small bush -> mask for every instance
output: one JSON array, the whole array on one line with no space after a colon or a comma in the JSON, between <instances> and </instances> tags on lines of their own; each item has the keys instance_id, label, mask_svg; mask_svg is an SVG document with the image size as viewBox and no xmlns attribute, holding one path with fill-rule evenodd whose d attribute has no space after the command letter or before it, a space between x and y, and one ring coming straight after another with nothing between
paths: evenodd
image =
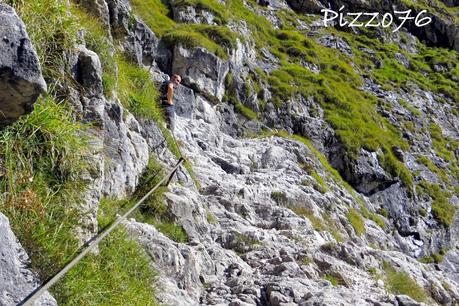
<instances>
[{"instance_id":1,"label":"small bush","mask_svg":"<svg viewBox=\"0 0 459 306\"><path fill-rule=\"evenodd\" d=\"M285 192L276 191L272 191L270 197L271 195L271 199L272 199L279 205L283 205L287 204L288 200L287 196L286 196Z\"/></svg>"},{"instance_id":2,"label":"small bush","mask_svg":"<svg viewBox=\"0 0 459 306\"><path fill-rule=\"evenodd\" d=\"M437 263L437 264L443 261L443 259L446 253L442 248L438 253L432 253L432 255L430 256L424 257L419 259L420 262L425 263Z\"/></svg>"}]
</instances>

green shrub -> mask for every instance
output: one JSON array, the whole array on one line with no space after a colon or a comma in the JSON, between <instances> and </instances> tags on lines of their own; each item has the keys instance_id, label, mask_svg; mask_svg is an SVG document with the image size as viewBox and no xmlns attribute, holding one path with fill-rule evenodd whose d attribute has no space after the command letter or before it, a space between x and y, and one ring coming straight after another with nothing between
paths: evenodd
<instances>
[{"instance_id":1,"label":"green shrub","mask_svg":"<svg viewBox=\"0 0 459 306\"><path fill-rule=\"evenodd\" d=\"M284 205L288 203L288 199L285 193L285 192L276 191L272 191L270 197L279 205Z\"/></svg>"}]
</instances>

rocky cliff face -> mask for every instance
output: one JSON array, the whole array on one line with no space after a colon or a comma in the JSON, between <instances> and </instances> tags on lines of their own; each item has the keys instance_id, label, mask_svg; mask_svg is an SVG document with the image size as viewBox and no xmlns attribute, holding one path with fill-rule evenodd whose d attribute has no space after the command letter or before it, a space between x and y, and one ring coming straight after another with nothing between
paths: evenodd
<instances>
[{"instance_id":1,"label":"rocky cliff face","mask_svg":"<svg viewBox=\"0 0 459 306\"><path fill-rule=\"evenodd\" d=\"M159 276L155 286L157 301L170 305L407 305L435 304L452 305L459 303L457 237L459 222L455 215L459 199L459 159L457 23L441 2L415 5L416 11L428 4L435 22L421 31L408 26L395 35L382 30L349 32L324 27L316 13L324 6L338 7L344 3L349 10L391 11L416 4L401 1L381 4L373 1L285 1L172 2L165 6L154 1L98 0L66 4L76 19L83 10L91 11L103 30L103 39L94 34L96 26L81 24L72 48L63 51L65 61L60 68L69 75L63 82L49 81L56 86L55 97L65 97L75 119L91 126L78 132L89 143L83 158L88 165L72 179L83 182L77 203L78 221L72 230L80 245L97 234L101 199L134 198L141 189L145 171L152 157L165 169L171 168L181 153L190 162L177 173L159 205L124 223L127 233L144 248ZM0 20L6 14L15 20L1 27L14 50L16 41L26 43L30 60L5 49L8 57L0 57L0 66L15 74L0 79L0 85L17 92L18 100L2 103L7 110L22 108L0 122L10 123L46 89L36 57L23 26L11 8L0 3ZM161 82L172 72L183 75L183 84L176 90L177 122L176 142L165 129L160 115L149 115L155 108L154 103L143 109L143 102L154 99L152 92L143 93L152 81ZM15 304L25 293L10 284L31 284L30 276L7 272L0 287L5 305ZM27 207L27 199L10 197L4 192L3 206ZM185 238L178 238L152 217L169 221ZM16 254L6 253L6 271L15 271ZM14 239L5 218L2 237ZM7 158L0 155L0 180L8 180L1 161ZM48 295L42 304L55 302ZM425 44L449 49L427 48Z\"/></svg>"}]
</instances>

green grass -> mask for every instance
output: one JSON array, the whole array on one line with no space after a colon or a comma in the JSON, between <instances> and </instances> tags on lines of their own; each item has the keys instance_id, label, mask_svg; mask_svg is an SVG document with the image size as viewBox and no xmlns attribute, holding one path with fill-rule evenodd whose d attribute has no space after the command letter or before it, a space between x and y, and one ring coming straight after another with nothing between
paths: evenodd
<instances>
[{"instance_id":1,"label":"green grass","mask_svg":"<svg viewBox=\"0 0 459 306\"><path fill-rule=\"evenodd\" d=\"M131 0L132 7L134 12L141 17L144 22L149 26L154 33L161 37L170 29L175 26L175 21L169 17L172 13L169 7L160 0Z\"/></svg>"},{"instance_id":2,"label":"green grass","mask_svg":"<svg viewBox=\"0 0 459 306\"><path fill-rule=\"evenodd\" d=\"M147 198L141 206L139 212L134 216L141 222L148 223L153 225L162 233L174 241L183 243L188 241L188 236L182 226L176 223L168 212L168 207L165 202L164 195L168 188L164 186L160 186L149 198ZM151 156L137 187L133 199L139 200L141 198L148 192L162 179L165 174L163 167L157 160L155 157Z\"/></svg>"},{"instance_id":3,"label":"green grass","mask_svg":"<svg viewBox=\"0 0 459 306\"><path fill-rule=\"evenodd\" d=\"M314 183L314 188L322 193L326 193L329 189L327 184L323 178L322 178L315 170L311 172L311 176L314 178L317 183L315 185Z\"/></svg>"},{"instance_id":4,"label":"green grass","mask_svg":"<svg viewBox=\"0 0 459 306\"><path fill-rule=\"evenodd\" d=\"M67 67L67 60L64 52L73 48L77 40L77 22L71 15L67 13L69 8L67 2L63 0L48 0L22 1L10 0L9 2L15 9L26 25L27 32L37 52L44 76L46 81L51 81L56 84L63 85L64 82L70 81L70 79L60 67Z\"/></svg>"},{"instance_id":5,"label":"green grass","mask_svg":"<svg viewBox=\"0 0 459 306\"><path fill-rule=\"evenodd\" d=\"M153 119L157 122L164 122L163 117L163 111L159 104L159 95L157 87L154 84L148 71L132 63L120 55L116 56L116 61L118 68L118 95L124 107L126 108L137 117Z\"/></svg>"},{"instance_id":6,"label":"green grass","mask_svg":"<svg viewBox=\"0 0 459 306\"><path fill-rule=\"evenodd\" d=\"M169 221L157 221L153 223L158 229L161 232L166 236L173 240L174 241L180 243L184 243L188 242L189 238L186 232L181 225L176 224L175 222Z\"/></svg>"},{"instance_id":7,"label":"green grass","mask_svg":"<svg viewBox=\"0 0 459 306\"><path fill-rule=\"evenodd\" d=\"M184 46L189 48L201 46L220 57L224 59L228 59L228 54L227 50L235 47L236 38L241 37L224 26L219 26L199 24L179 24L169 17L172 13L168 7L158 0L145 0L147 1L134 0L132 3L134 12L139 15L156 34L164 39L164 41L170 45L182 44ZM180 1L175 4L179 6L188 4L202 7L212 11L224 7L216 1L204 0L199 1ZM226 19L224 10L221 10L217 17L220 22L224 23Z\"/></svg>"},{"instance_id":8,"label":"green grass","mask_svg":"<svg viewBox=\"0 0 459 306\"><path fill-rule=\"evenodd\" d=\"M256 112L251 109L243 104L239 102L235 104L235 110L240 113L248 119L253 120L258 120L258 116Z\"/></svg>"},{"instance_id":9,"label":"green grass","mask_svg":"<svg viewBox=\"0 0 459 306\"><path fill-rule=\"evenodd\" d=\"M256 249L262 246L261 242L243 233L234 232L236 242L235 245L235 251L240 254L244 253L247 251Z\"/></svg>"},{"instance_id":10,"label":"green grass","mask_svg":"<svg viewBox=\"0 0 459 306\"><path fill-rule=\"evenodd\" d=\"M13 230L33 261L30 266L44 278L51 276L73 255L77 248L77 241L73 234L81 214L76 209L81 201L79 195L85 188L85 183L79 179L79 175L90 168L85 161L85 155L88 154L86 138L83 133L84 127L75 121L68 107L63 102L59 103L50 96L38 100L32 113L22 117L12 125L0 131L0 155L6 171L4 176L0 176L0 209L10 220Z\"/></svg>"},{"instance_id":11,"label":"green grass","mask_svg":"<svg viewBox=\"0 0 459 306\"><path fill-rule=\"evenodd\" d=\"M154 296L154 285L156 281L156 273L150 265L150 258L137 242L128 237L123 228L116 230L103 240L99 246L99 254L89 254L60 281L51 291L60 304L65 305L158 305Z\"/></svg>"},{"instance_id":12,"label":"green grass","mask_svg":"<svg viewBox=\"0 0 459 306\"><path fill-rule=\"evenodd\" d=\"M385 262L383 264L383 268L386 274L386 286L389 291L394 294L400 294L407 295L419 302L427 302L428 297L424 289L417 284L406 272L400 272L396 270L389 263Z\"/></svg>"},{"instance_id":13,"label":"green grass","mask_svg":"<svg viewBox=\"0 0 459 306\"><path fill-rule=\"evenodd\" d=\"M424 180L417 185L417 190L420 195L425 194L431 197L433 201L431 206L433 215L440 223L447 227L451 225L454 219L457 208L449 203L449 199L451 196L450 192L445 191L437 184L432 184Z\"/></svg>"},{"instance_id":14,"label":"green grass","mask_svg":"<svg viewBox=\"0 0 459 306\"><path fill-rule=\"evenodd\" d=\"M195 32L192 25L182 25L182 26L174 28L164 35L165 41L171 46L179 44L185 47L185 48L202 47L222 58L226 59L227 55L225 49L215 42L207 37L203 34L199 32Z\"/></svg>"},{"instance_id":15,"label":"green grass","mask_svg":"<svg viewBox=\"0 0 459 306\"><path fill-rule=\"evenodd\" d=\"M84 9L77 5L71 2L70 9L71 14L74 16L78 24L78 28L84 29L84 41L88 49L97 53L101 62L103 73L102 77L104 88L104 93L106 97L112 97L113 92L116 88L117 77L116 72L116 68L117 68L112 49L112 44L109 38L107 30L97 17L93 16Z\"/></svg>"},{"instance_id":16,"label":"green grass","mask_svg":"<svg viewBox=\"0 0 459 306\"><path fill-rule=\"evenodd\" d=\"M286 206L291 210L297 215L306 217L311 223L315 231L326 231L330 233L334 238L338 242L343 242L344 240L343 236L338 227L335 221L331 218L330 214L326 214L321 218L316 216L312 210L303 206L299 206L290 205Z\"/></svg>"},{"instance_id":17,"label":"green grass","mask_svg":"<svg viewBox=\"0 0 459 306\"><path fill-rule=\"evenodd\" d=\"M218 220L214 214L207 208L206 209L206 219L209 224L217 224L218 222Z\"/></svg>"},{"instance_id":18,"label":"green grass","mask_svg":"<svg viewBox=\"0 0 459 306\"><path fill-rule=\"evenodd\" d=\"M288 203L288 199L285 192L277 191L272 191L270 195L271 199L272 199L279 205L285 205Z\"/></svg>"},{"instance_id":19,"label":"green grass","mask_svg":"<svg viewBox=\"0 0 459 306\"><path fill-rule=\"evenodd\" d=\"M419 156L416 160L416 162L420 163L426 166L429 170L437 175L439 179L441 179L444 183L448 183L449 181L445 170L441 169L435 165L433 163L430 159L425 156Z\"/></svg>"},{"instance_id":20,"label":"green grass","mask_svg":"<svg viewBox=\"0 0 459 306\"><path fill-rule=\"evenodd\" d=\"M429 129L430 135L432 139L433 146L438 156L439 156L448 162L457 167L458 163L456 158L453 149L459 147L459 141L451 139L450 137L444 136L442 130L439 126L435 124L430 124Z\"/></svg>"},{"instance_id":21,"label":"green grass","mask_svg":"<svg viewBox=\"0 0 459 306\"><path fill-rule=\"evenodd\" d=\"M222 25L227 23L229 14L226 10L225 6L217 1L211 0L177 0L172 4L177 8L190 6L195 8L198 10L204 10L212 13L215 17L214 21L218 24Z\"/></svg>"},{"instance_id":22,"label":"green grass","mask_svg":"<svg viewBox=\"0 0 459 306\"><path fill-rule=\"evenodd\" d=\"M346 215L349 222L351 224L355 231L358 236L359 234L359 236L365 233L365 227L364 222L360 214L356 209L352 208L351 208Z\"/></svg>"},{"instance_id":23,"label":"green grass","mask_svg":"<svg viewBox=\"0 0 459 306\"><path fill-rule=\"evenodd\" d=\"M345 285L345 282L343 278L339 275L325 274L322 278L328 281L334 286Z\"/></svg>"},{"instance_id":24,"label":"green grass","mask_svg":"<svg viewBox=\"0 0 459 306\"><path fill-rule=\"evenodd\" d=\"M298 206L289 206L291 207L287 207L292 210L296 215L300 216L304 216L309 219L309 220L313 226L314 230L319 231L325 231L328 229L326 228L324 220L316 216L312 210L306 207Z\"/></svg>"},{"instance_id":25,"label":"green grass","mask_svg":"<svg viewBox=\"0 0 459 306\"><path fill-rule=\"evenodd\" d=\"M60 304L69 305L81 304L86 305L118 305L122 304L137 305L157 305L154 295L154 287L156 280L156 273L150 265L149 257L139 244L128 236L124 228L118 228L99 244L99 253L89 253L84 259L68 272L66 276L53 287L51 292ZM99 204L98 221L100 230L104 229L114 221L117 214L122 214L133 205L133 201L127 199L118 201L102 199Z\"/></svg>"},{"instance_id":26,"label":"green grass","mask_svg":"<svg viewBox=\"0 0 459 306\"><path fill-rule=\"evenodd\" d=\"M446 255L446 251L442 249L439 252L435 253L433 253L429 256L424 257L419 259L420 262L425 263L435 263L437 264L442 262L445 255Z\"/></svg>"}]
</instances>

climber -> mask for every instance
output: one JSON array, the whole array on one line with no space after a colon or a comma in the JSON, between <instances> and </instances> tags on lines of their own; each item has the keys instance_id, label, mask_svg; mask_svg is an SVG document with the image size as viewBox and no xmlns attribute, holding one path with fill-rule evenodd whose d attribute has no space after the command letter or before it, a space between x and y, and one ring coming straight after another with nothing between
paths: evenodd
<instances>
[{"instance_id":1,"label":"climber","mask_svg":"<svg viewBox=\"0 0 459 306\"><path fill-rule=\"evenodd\" d=\"M175 111L174 94L174 90L181 82L181 76L177 74L173 74L169 81L164 82L162 86L162 104L166 111L167 124L169 129L174 133L175 123Z\"/></svg>"}]
</instances>

